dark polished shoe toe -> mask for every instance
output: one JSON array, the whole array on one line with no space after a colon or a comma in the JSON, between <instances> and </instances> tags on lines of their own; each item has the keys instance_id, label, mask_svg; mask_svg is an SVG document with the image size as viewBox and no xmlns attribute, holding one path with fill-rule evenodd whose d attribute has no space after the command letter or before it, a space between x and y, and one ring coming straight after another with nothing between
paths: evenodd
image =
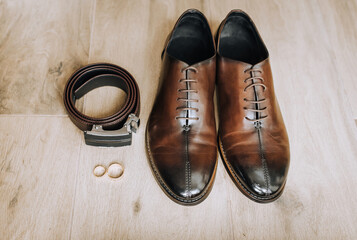
<instances>
[{"instance_id":1,"label":"dark polished shoe toe","mask_svg":"<svg viewBox=\"0 0 357 240\"><path fill-rule=\"evenodd\" d=\"M213 164L208 164L204 167L198 166L194 166L195 161L191 162L190 166L185 166L180 163L183 158L182 158L181 154L153 154L151 161L152 166L156 176L161 186L170 197L181 203L193 204L198 203L205 198L211 189L216 167L215 165L216 161L216 154L210 157L207 162ZM171 162L170 168L167 166L167 162ZM193 159L197 159L193 155Z\"/></svg>"},{"instance_id":2,"label":"dark polished shoe toe","mask_svg":"<svg viewBox=\"0 0 357 240\"><path fill-rule=\"evenodd\" d=\"M189 183L185 180L185 172L180 173L176 174L173 171L169 172L166 170L164 171L160 171L162 175L161 175L164 182L169 189L168 189L173 197L181 201L186 202L193 202L199 200L199 198L203 196L210 179L202 179L202 175L193 173L192 174L190 182L190 187L188 187ZM175 175L177 176L175 179Z\"/></svg>"},{"instance_id":3,"label":"dark polished shoe toe","mask_svg":"<svg viewBox=\"0 0 357 240\"><path fill-rule=\"evenodd\" d=\"M288 169L288 165L279 165L274 163L279 162L285 162L289 160L280 159L275 161L271 159L263 159L257 154L252 153L252 154L242 152L239 154L233 154L229 155L229 162L226 158L224 160L235 182L235 183L244 194L254 200L260 202L267 202L272 201L279 197L285 185Z\"/></svg>"},{"instance_id":4,"label":"dark polished shoe toe","mask_svg":"<svg viewBox=\"0 0 357 240\"><path fill-rule=\"evenodd\" d=\"M244 169L239 171L246 173L242 177L244 183L250 192L252 194L257 197L267 198L271 198L278 194L282 189L285 183L285 177L279 173L280 172L270 168L265 170L260 168L261 169Z\"/></svg>"}]
</instances>

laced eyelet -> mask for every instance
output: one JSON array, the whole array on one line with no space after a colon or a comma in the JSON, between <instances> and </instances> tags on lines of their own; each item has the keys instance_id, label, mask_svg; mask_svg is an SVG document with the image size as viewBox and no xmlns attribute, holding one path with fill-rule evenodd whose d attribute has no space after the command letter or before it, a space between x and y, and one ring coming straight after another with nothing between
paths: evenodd
<instances>
[{"instance_id":1,"label":"laced eyelet","mask_svg":"<svg viewBox=\"0 0 357 240\"><path fill-rule=\"evenodd\" d=\"M264 81L263 77L259 76L255 76L255 72L261 73L262 75L263 71L259 69L249 68L250 69L246 69L245 68L244 73L250 72L250 76L244 80L244 83L247 83L250 79L252 82L242 90L246 93L248 89L252 88L257 89L255 88L259 86L263 88L263 92L265 92L266 88L267 88L265 84L263 83ZM250 103L254 103L254 108L251 108L243 107L244 110L249 110L257 114L257 118L255 119L251 119L247 117L245 117L246 120L256 122L267 117L269 115L262 116L261 114L265 109L266 111L267 107L260 108L259 105L260 104L266 101L266 99L265 98L261 99L257 99L251 100L244 98L243 100Z\"/></svg>"},{"instance_id":2,"label":"laced eyelet","mask_svg":"<svg viewBox=\"0 0 357 240\"><path fill-rule=\"evenodd\" d=\"M197 68L190 66L181 70L181 72L186 72L186 78L177 80L181 83L181 82L185 82L186 88L184 89L178 89L178 92L183 93L187 93L186 98L180 97L175 100L177 101L181 101L186 102L186 106L185 107L179 106L181 107L176 107L176 111L186 111L185 117L181 116L176 116L175 119L179 119L186 120L186 125L189 126L188 123L189 120L199 120L199 118L197 117L191 117L189 116L190 110L198 112L198 108L193 107L191 106L191 102L198 102L198 99L194 99L190 98L190 94L188 93L197 93L199 92L195 89L191 89L190 86L191 83L197 83L197 79L188 78L188 74L187 76L188 71L193 71L191 72L197 73L198 72Z\"/></svg>"}]
</instances>

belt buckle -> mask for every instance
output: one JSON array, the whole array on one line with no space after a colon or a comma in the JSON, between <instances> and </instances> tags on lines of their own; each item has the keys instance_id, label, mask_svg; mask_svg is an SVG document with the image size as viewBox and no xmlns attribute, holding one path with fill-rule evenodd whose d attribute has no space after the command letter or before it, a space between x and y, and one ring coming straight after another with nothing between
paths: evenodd
<instances>
[{"instance_id":1,"label":"belt buckle","mask_svg":"<svg viewBox=\"0 0 357 240\"><path fill-rule=\"evenodd\" d=\"M103 130L102 125L93 125L92 130L90 131L84 131L85 142L87 145L105 147L115 147L126 146L131 145L132 139L132 132L136 133L137 130L140 124L140 119L133 113L128 116L127 120L123 126L123 127L117 130Z\"/></svg>"}]
</instances>

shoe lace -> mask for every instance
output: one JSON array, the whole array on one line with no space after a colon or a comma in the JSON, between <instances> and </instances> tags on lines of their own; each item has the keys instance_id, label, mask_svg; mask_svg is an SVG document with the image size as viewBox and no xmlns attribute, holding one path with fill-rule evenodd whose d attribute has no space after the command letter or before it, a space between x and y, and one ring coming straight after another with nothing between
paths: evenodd
<instances>
[{"instance_id":1,"label":"shoe lace","mask_svg":"<svg viewBox=\"0 0 357 240\"><path fill-rule=\"evenodd\" d=\"M251 104L254 104L254 108L244 107L244 110L251 111L255 113L256 113L256 118L252 119L248 117L244 117L249 121L255 122L253 123L256 124L260 123L259 121L269 116L260 114L265 111L268 107L259 108L259 104L266 102L265 98L261 99L257 99L257 95L254 96L256 96L254 100L250 99L244 98L244 101ZM245 93L248 89L249 89L253 88L255 92L255 87L260 86L263 88L263 92L267 89L266 85L262 82L265 82L263 78L259 76L255 76L255 73L262 73L262 70L251 68L252 69L248 69L244 70L244 73L250 72L251 77L248 78L244 80L244 83L247 83L247 81L251 81L251 84L250 84L244 88Z\"/></svg>"},{"instance_id":2,"label":"shoe lace","mask_svg":"<svg viewBox=\"0 0 357 240\"><path fill-rule=\"evenodd\" d=\"M185 93L187 93L185 97L181 97L177 98L177 101L185 102L187 106L181 106L176 108L177 111L186 111L186 115L184 116L177 116L174 118L178 119L182 119L186 120L186 125L184 126L185 128L189 127L188 122L190 120L199 120L199 117L190 117L189 114L189 110L192 110L198 112L199 109L191 106L192 101L193 102L198 102L198 99L192 99L191 97L191 93L198 93L198 91L194 89L191 89L191 83L197 83L197 79L188 78L188 75L189 71L196 73L198 72L197 68L190 66L187 67L182 69L181 72L185 72L185 78L178 81L181 83L185 83L186 88L184 89L178 89L178 92Z\"/></svg>"}]
</instances>

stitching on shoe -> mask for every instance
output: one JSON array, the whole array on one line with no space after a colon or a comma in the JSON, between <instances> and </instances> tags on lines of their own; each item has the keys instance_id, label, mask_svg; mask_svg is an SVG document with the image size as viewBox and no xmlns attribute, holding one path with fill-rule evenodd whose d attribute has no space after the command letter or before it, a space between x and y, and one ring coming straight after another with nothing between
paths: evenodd
<instances>
[{"instance_id":1,"label":"stitching on shoe","mask_svg":"<svg viewBox=\"0 0 357 240\"><path fill-rule=\"evenodd\" d=\"M259 141L259 150L261 158L262 165L264 174L264 178L267 190L267 191L271 190L270 187L270 178L268 170L267 162L265 158L264 157L262 146L261 135L261 129L260 127L258 128L257 129ZM268 195L268 192L265 194Z\"/></svg>"},{"instance_id":2,"label":"stitching on shoe","mask_svg":"<svg viewBox=\"0 0 357 240\"><path fill-rule=\"evenodd\" d=\"M186 186L187 198L190 198L191 196L191 169L189 156L188 151L188 132L186 131L184 131L185 137L185 170Z\"/></svg>"},{"instance_id":3,"label":"stitching on shoe","mask_svg":"<svg viewBox=\"0 0 357 240\"><path fill-rule=\"evenodd\" d=\"M149 140L147 136L148 132L146 128L146 143L147 149L149 156L149 161L155 175L159 181L160 184L166 191L170 196L179 201L185 203L194 203L198 201L204 197L210 188L210 187L213 183L214 176L212 176L212 178L206 188L201 194L194 198L189 199L180 197L178 196L174 193L172 191L166 184L158 172L154 163L152 160L152 157L150 148L149 144ZM217 163L216 166L217 168Z\"/></svg>"},{"instance_id":4,"label":"stitching on shoe","mask_svg":"<svg viewBox=\"0 0 357 240\"><path fill-rule=\"evenodd\" d=\"M270 175L269 177L267 162L265 158L261 158L264 174L265 182L267 189L267 190L271 190L270 187ZM266 195L269 195L267 192Z\"/></svg>"}]
</instances>

